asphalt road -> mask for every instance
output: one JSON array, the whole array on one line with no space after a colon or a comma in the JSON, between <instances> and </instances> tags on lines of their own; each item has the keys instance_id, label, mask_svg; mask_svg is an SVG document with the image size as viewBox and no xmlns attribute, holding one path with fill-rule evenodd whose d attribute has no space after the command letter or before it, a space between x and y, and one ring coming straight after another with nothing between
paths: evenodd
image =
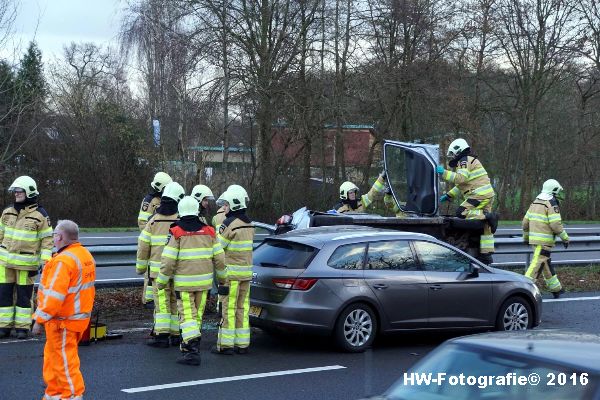
<instances>
[{"instance_id":1,"label":"asphalt road","mask_svg":"<svg viewBox=\"0 0 600 400\"><path fill-rule=\"evenodd\" d=\"M86 399L204 399L259 399L263 400L356 399L381 393L399 377L404 371L446 339L455 335L427 334L394 335L377 340L373 349L362 354L346 354L333 351L328 340L311 337L270 336L257 329L253 332L251 353L247 355L220 356L208 353L215 340L215 327L209 327L204 333L202 345L202 363L200 367L181 366L174 362L178 355L177 348L153 349L143 345L145 333L139 330L124 333L124 338L80 348L82 368L87 387ZM0 360L3 367L0 375L1 399L40 399L44 389L41 375L43 347L43 338L24 342L9 340L0 341ZM566 296L558 301L545 299L542 328L561 328L581 332L600 332L600 292ZM173 385L161 389L155 385ZM572 301L581 297L593 299Z\"/></svg>"}]
</instances>

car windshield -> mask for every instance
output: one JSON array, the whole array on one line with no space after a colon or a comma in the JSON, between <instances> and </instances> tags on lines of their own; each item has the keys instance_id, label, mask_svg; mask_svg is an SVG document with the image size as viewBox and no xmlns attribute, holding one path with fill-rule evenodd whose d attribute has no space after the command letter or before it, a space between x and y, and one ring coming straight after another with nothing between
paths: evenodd
<instances>
[{"instance_id":1,"label":"car windshield","mask_svg":"<svg viewBox=\"0 0 600 400\"><path fill-rule=\"evenodd\" d=\"M573 400L591 398L597 378L581 374L586 371L578 371L534 359L467 346L450 344L443 346L409 370L386 392L385 398L397 400L480 399L543 399L547 400L558 399L568 399ZM528 379L535 381L534 375L540 378L538 384L530 384Z\"/></svg>"},{"instance_id":2,"label":"car windshield","mask_svg":"<svg viewBox=\"0 0 600 400\"><path fill-rule=\"evenodd\" d=\"M304 269L317 250L313 247L288 241L272 240L267 239L258 247L253 251L253 264L265 267L295 269Z\"/></svg>"}]
</instances>

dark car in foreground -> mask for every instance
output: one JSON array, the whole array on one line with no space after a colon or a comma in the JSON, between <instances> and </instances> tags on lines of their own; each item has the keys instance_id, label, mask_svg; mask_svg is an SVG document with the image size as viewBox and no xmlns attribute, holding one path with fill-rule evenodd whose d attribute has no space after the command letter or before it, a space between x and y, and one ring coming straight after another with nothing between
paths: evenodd
<instances>
[{"instance_id":1,"label":"dark car in foreground","mask_svg":"<svg viewBox=\"0 0 600 400\"><path fill-rule=\"evenodd\" d=\"M429 235L357 226L337 226L302 229L267 238L254 252L250 300L250 323L261 328L333 335L338 345L347 351L361 351L370 346L378 333L436 329L453 330L496 329L503 330L529 329L540 324L541 298L539 290L531 281L519 274L488 267L462 251Z\"/></svg>"},{"instance_id":2,"label":"dark car in foreground","mask_svg":"<svg viewBox=\"0 0 600 400\"><path fill-rule=\"evenodd\" d=\"M408 371L383 395L374 399L404 400L487 399L551 400L555 399L586 400L600 399L600 336L595 334L584 334L577 332L543 330L512 332L498 332L467 336L449 340L421 360Z\"/></svg>"}]
</instances>

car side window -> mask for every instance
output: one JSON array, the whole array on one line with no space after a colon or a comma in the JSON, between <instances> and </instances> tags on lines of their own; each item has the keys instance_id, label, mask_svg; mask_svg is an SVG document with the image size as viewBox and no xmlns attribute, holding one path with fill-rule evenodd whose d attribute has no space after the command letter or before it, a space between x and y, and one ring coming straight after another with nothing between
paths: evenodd
<instances>
[{"instance_id":1,"label":"car side window","mask_svg":"<svg viewBox=\"0 0 600 400\"><path fill-rule=\"evenodd\" d=\"M413 253L410 246L409 241L384 241L380 242L373 242L369 244L367 263L367 268L374 270L391 270L414 271L419 270L419 266L414 258Z\"/></svg>"},{"instance_id":2,"label":"car side window","mask_svg":"<svg viewBox=\"0 0 600 400\"><path fill-rule=\"evenodd\" d=\"M366 248L366 244L351 244L339 246L330 257L327 263L330 267L338 269L358 270L363 269L364 257Z\"/></svg>"},{"instance_id":3,"label":"car side window","mask_svg":"<svg viewBox=\"0 0 600 400\"><path fill-rule=\"evenodd\" d=\"M414 243L419 257L425 271L444 272L466 272L471 270L471 260L458 252L435 243L420 241L415 241Z\"/></svg>"}]
</instances>

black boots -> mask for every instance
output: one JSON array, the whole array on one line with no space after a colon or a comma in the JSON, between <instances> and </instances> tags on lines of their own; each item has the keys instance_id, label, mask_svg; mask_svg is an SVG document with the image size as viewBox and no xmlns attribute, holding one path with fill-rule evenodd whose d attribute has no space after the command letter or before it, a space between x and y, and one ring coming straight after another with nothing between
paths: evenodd
<instances>
[{"instance_id":1,"label":"black boots","mask_svg":"<svg viewBox=\"0 0 600 400\"><path fill-rule=\"evenodd\" d=\"M181 346L182 355L176 362L180 364L188 365L199 366L201 361L199 351L199 347L200 339L196 338L191 340L187 343L182 343Z\"/></svg>"},{"instance_id":2,"label":"black boots","mask_svg":"<svg viewBox=\"0 0 600 400\"><path fill-rule=\"evenodd\" d=\"M489 265L493 263L493 258L492 254L488 253L480 253L477 259L487 265Z\"/></svg>"},{"instance_id":3,"label":"black boots","mask_svg":"<svg viewBox=\"0 0 600 400\"><path fill-rule=\"evenodd\" d=\"M10 336L11 328L0 328L0 339L6 338Z\"/></svg>"},{"instance_id":4,"label":"black boots","mask_svg":"<svg viewBox=\"0 0 600 400\"><path fill-rule=\"evenodd\" d=\"M26 329L15 329L16 333L17 339L22 340L27 339L28 335L28 330Z\"/></svg>"},{"instance_id":5,"label":"black boots","mask_svg":"<svg viewBox=\"0 0 600 400\"><path fill-rule=\"evenodd\" d=\"M181 336L177 335L171 335L170 338L170 345L173 347L178 347L180 346L182 342L181 340Z\"/></svg>"},{"instance_id":6,"label":"black boots","mask_svg":"<svg viewBox=\"0 0 600 400\"><path fill-rule=\"evenodd\" d=\"M249 350L248 347L241 348L236 346L235 348L234 346L234 350L236 354L243 355L248 354Z\"/></svg>"},{"instance_id":7,"label":"black boots","mask_svg":"<svg viewBox=\"0 0 600 400\"><path fill-rule=\"evenodd\" d=\"M216 346L211 349L211 351L212 353L222 355L233 355L233 349L231 348L223 348L219 350L217 347L218 346Z\"/></svg>"},{"instance_id":8,"label":"black boots","mask_svg":"<svg viewBox=\"0 0 600 400\"><path fill-rule=\"evenodd\" d=\"M167 348L170 346L169 339L169 335L167 332L166 334L162 333L161 334L157 334L148 339L146 343L149 346L159 348Z\"/></svg>"},{"instance_id":9,"label":"black boots","mask_svg":"<svg viewBox=\"0 0 600 400\"><path fill-rule=\"evenodd\" d=\"M562 287L561 290L557 292L552 292L553 298L556 299L560 298L561 295L565 293L565 291Z\"/></svg>"}]
</instances>

